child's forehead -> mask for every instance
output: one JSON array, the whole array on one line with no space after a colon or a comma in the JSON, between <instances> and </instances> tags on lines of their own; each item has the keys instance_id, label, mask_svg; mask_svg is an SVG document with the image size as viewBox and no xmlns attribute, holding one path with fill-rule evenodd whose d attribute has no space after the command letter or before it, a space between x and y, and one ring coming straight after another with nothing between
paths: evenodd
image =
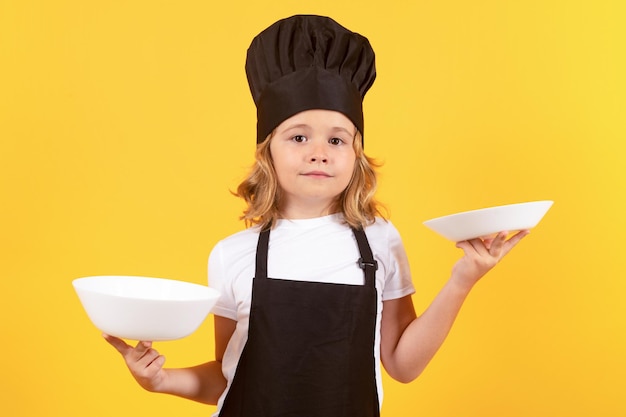
<instances>
[{"instance_id":1,"label":"child's forehead","mask_svg":"<svg viewBox=\"0 0 626 417\"><path fill-rule=\"evenodd\" d=\"M278 126L277 130L280 131L297 128L320 128L342 130L353 133L356 131L356 127L352 121L346 116L340 112L330 110L314 109L300 112L290 117L284 121Z\"/></svg>"}]
</instances>

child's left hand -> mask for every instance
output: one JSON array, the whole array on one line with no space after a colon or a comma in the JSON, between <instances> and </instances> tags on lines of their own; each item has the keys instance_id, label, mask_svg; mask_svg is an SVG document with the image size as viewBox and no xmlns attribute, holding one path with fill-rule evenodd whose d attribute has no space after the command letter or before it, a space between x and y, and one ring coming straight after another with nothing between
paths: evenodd
<instances>
[{"instance_id":1,"label":"child's left hand","mask_svg":"<svg viewBox=\"0 0 626 417\"><path fill-rule=\"evenodd\" d=\"M507 240L508 232L502 231L492 238L478 238L465 241L457 242L456 246L464 251L464 256L453 266L451 280L468 291L512 249L519 241L530 232L526 229L518 232Z\"/></svg>"}]
</instances>

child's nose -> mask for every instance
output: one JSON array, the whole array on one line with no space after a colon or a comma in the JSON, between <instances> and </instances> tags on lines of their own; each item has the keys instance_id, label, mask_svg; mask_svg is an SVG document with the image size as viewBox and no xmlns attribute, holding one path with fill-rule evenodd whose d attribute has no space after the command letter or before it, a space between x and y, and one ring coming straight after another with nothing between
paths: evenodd
<instances>
[{"instance_id":1,"label":"child's nose","mask_svg":"<svg viewBox=\"0 0 626 417\"><path fill-rule=\"evenodd\" d=\"M317 162L323 163L327 163L328 161L327 157L320 154L315 154L310 156L310 162L314 163Z\"/></svg>"},{"instance_id":2,"label":"child's nose","mask_svg":"<svg viewBox=\"0 0 626 417\"><path fill-rule=\"evenodd\" d=\"M311 151L311 153L309 157L310 162L313 163L327 163L328 159L327 155L323 146L316 145Z\"/></svg>"}]
</instances>

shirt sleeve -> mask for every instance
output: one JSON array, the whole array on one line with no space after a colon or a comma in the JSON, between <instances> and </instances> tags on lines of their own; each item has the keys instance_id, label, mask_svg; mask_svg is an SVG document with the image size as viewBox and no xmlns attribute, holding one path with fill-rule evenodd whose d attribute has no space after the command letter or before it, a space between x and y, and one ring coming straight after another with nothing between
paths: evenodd
<instances>
[{"instance_id":1,"label":"shirt sleeve","mask_svg":"<svg viewBox=\"0 0 626 417\"><path fill-rule=\"evenodd\" d=\"M215 315L235 320L237 319L235 295L232 286L232 281L228 279L228 271L223 260L223 249L220 241L213 249L210 254L208 262L208 280L209 286L220 292L220 296L215 306L212 311Z\"/></svg>"},{"instance_id":2,"label":"shirt sleeve","mask_svg":"<svg viewBox=\"0 0 626 417\"><path fill-rule=\"evenodd\" d=\"M415 289L413 283L408 258L400 235L398 231L392 223L388 221L387 226L388 269L385 272L385 284L382 296L383 301L401 298L408 295L415 293Z\"/></svg>"}]
</instances>

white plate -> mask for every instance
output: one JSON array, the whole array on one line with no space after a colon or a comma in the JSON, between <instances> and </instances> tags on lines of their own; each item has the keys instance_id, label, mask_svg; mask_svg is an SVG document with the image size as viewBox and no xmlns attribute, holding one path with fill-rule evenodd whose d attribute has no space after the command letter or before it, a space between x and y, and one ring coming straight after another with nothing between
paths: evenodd
<instances>
[{"instance_id":1,"label":"white plate","mask_svg":"<svg viewBox=\"0 0 626 417\"><path fill-rule=\"evenodd\" d=\"M98 329L110 335L133 340L156 341L180 339L191 334L200 326L216 303L219 296L218 291L203 285L180 281L160 278L129 276L94 276L75 279L72 284L89 318Z\"/></svg>"},{"instance_id":2,"label":"white plate","mask_svg":"<svg viewBox=\"0 0 626 417\"><path fill-rule=\"evenodd\" d=\"M515 231L533 228L537 225L552 205L553 201L545 200L498 206L457 213L425 221L424 225L448 239L456 242L475 238L488 236L501 231Z\"/></svg>"}]
</instances>

